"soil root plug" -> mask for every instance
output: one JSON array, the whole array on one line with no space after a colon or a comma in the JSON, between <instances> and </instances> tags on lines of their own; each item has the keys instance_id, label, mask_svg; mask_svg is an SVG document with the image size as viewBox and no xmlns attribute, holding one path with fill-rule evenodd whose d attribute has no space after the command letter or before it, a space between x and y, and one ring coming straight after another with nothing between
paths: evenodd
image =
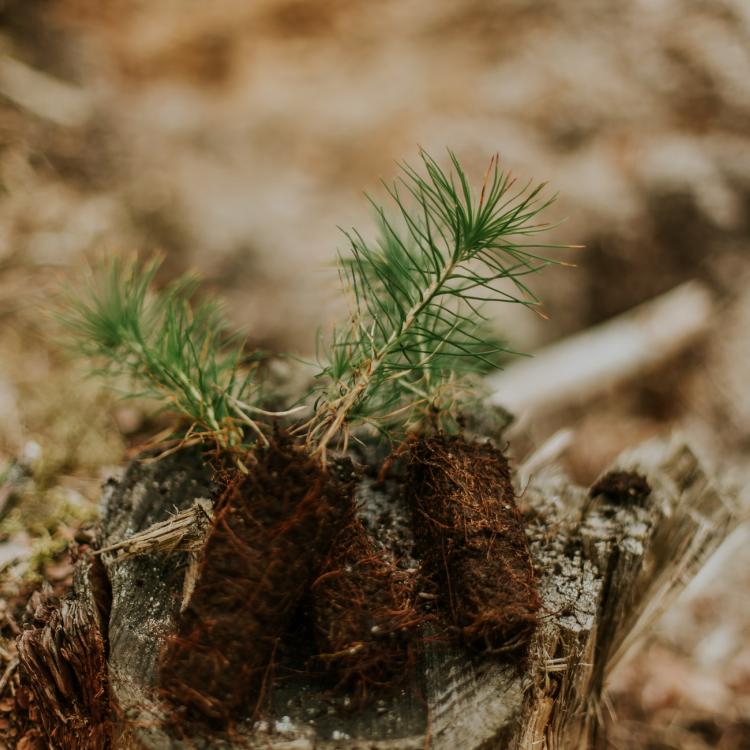
<instances>
[{"instance_id":1,"label":"soil root plug","mask_svg":"<svg viewBox=\"0 0 750 750\"><path fill-rule=\"evenodd\" d=\"M412 446L409 463L408 494L412 506L415 542L429 575L435 580L453 625L458 627L466 644L484 652L525 654L536 625L540 601L521 515L515 503L507 459L501 452L488 443L469 442L462 438L439 435L419 440Z\"/></svg>"},{"instance_id":2,"label":"soil root plug","mask_svg":"<svg viewBox=\"0 0 750 750\"><path fill-rule=\"evenodd\" d=\"M347 506L349 488L337 481L304 451L279 438L267 448L259 452L249 475L231 474L216 509L214 524L200 553L196 583L189 604L181 616L175 636L167 641L161 657L159 684L164 696L177 706L185 706L189 717L225 720L251 714L263 701L276 645L290 621L341 521L341 509Z\"/></svg>"},{"instance_id":3,"label":"soil root plug","mask_svg":"<svg viewBox=\"0 0 750 750\"><path fill-rule=\"evenodd\" d=\"M383 689L402 682L409 674L414 661L417 629L422 619L415 606L416 580L413 571L402 570L380 550L351 507L346 524L336 537L312 590L315 628L322 662L337 674L339 685L352 691L355 705L365 703L371 689Z\"/></svg>"}]
</instances>

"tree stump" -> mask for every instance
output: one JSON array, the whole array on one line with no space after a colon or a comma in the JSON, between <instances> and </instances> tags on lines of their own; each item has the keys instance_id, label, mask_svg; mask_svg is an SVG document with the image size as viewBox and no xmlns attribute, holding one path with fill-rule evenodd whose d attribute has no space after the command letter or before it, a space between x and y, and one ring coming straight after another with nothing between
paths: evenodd
<instances>
[{"instance_id":1,"label":"tree stump","mask_svg":"<svg viewBox=\"0 0 750 750\"><path fill-rule=\"evenodd\" d=\"M121 481L107 483L102 500L100 552L83 556L73 598L21 635L20 664L35 683L38 699L47 716L45 728L59 747L164 749L176 748L258 748L284 750L355 748L374 750L589 747L598 733L599 704L607 674L701 567L731 529L735 511L732 499L710 481L693 452L684 444L651 443L619 459L613 469L645 476L651 493L604 481L594 493L575 485L556 468L542 470L519 495L543 604L540 623L524 667L474 655L457 646L427 642L411 684L359 711L347 712L331 704L324 686L301 674L286 677L275 686L269 711L260 721L239 719L227 732L199 728L177 731L165 707L154 698L157 654L166 636L174 633L177 615L189 597L195 550L208 529L214 489L196 451L185 451L155 463L133 462ZM369 521L406 526L407 513L396 481L379 484L365 477L356 490ZM95 566L105 574L111 593L90 584ZM78 671L81 651L88 653L97 674ZM90 644L81 646L82 618L90 623ZM85 728L87 744L70 744L69 737ZM60 663L78 679L59 680ZM106 706L106 738L100 730ZM93 683L99 686L96 700L91 695Z\"/></svg>"}]
</instances>

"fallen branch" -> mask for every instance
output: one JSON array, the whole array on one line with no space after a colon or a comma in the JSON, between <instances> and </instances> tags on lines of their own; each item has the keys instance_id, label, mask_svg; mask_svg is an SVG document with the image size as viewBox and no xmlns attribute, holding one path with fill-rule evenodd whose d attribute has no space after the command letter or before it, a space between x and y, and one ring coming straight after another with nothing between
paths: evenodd
<instances>
[{"instance_id":1,"label":"fallen branch","mask_svg":"<svg viewBox=\"0 0 750 750\"><path fill-rule=\"evenodd\" d=\"M44 72L37 70L6 54L0 54L0 94L34 115L63 127L77 127L83 125L90 117L93 109L90 95L73 85L55 78Z\"/></svg>"},{"instance_id":2,"label":"fallen branch","mask_svg":"<svg viewBox=\"0 0 750 750\"><path fill-rule=\"evenodd\" d=\"M674 358L708 330L713 305L711 293L704 285L692 280L659 297L607 322L540 350L533 358L515 360L505 369L488 377L486 382L492 393L489 402L503 407L522 420L527 420L534 414L569 404L592 399L614 386L632 379Z\"/></svg>"}]
</instances>

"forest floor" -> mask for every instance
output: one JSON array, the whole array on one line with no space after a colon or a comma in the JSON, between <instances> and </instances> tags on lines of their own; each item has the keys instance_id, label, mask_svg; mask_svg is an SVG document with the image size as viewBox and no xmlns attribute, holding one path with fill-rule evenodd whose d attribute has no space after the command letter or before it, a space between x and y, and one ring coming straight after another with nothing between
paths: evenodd
<instances>
[{"instance_id":1,"label":"forest floor","mask_svg":"<svg viewBox=\"0 0 750 750\"><path fill-rule=\"evenodd\" d=\"M165 251L164 278L188 269L200 271L254 347L310 353L318 325L328 326L339 308L331 262L342 243L337 226L365 226L369 220L363 189L377 193L379 177L393 176L395 160L415 158L418 143L437 155L448 145L479 176L494 151L522 179L544 179L560 196L549 217L563 222L554 239L586 245L569 255L577 270L551 269L536 285L550 319L498 310L497 327L517 350L529 351L599 323L692 278L706 284L717 303L705 337L679 358L596 399L559 409L527 427L517 459L563 426L573 429L573 442L561 459L575 480L589 484L620 449L679 428L735 483L743 484L750 445L750 343L750 254L750 11L745 0L641 0L627 5L610 0L510 0L352 2L285 0L223 0L185 5L184 1L0 0L0 662L0 733L13 724L4 711L14 663L14 639L27 595L43 580L62 590L72 570L64 550L81 527L95 520L101 480L124 464L132 448L161 424L141 402L120 402L67 356L50 309L63 277L77 278L86 259L109 251ZM612 748L736 748L750 740L750 531L743 525L708 577L697 582L610 682Z\"/></svg>"}]
</instances>

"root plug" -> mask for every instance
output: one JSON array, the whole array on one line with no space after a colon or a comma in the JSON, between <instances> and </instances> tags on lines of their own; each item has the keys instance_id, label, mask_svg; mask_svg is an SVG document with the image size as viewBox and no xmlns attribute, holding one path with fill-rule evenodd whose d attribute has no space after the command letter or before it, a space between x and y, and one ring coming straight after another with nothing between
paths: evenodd
<instances>
[{"instance_id":1,"label":"root plug","mask_svg":"<svg viewBox=\"0 0 750 750\"><path fill-rule=\"evenodd\" d=\"M350 488L336 480L301 449L279 439L257 454L257 460L248 476L236 473L228 482L216 509L215 521L200 554L195 586L190 601L180 618L176 636L168 640L161 656L159 687L173 705L185 707L188 717L223 721L252 713L262 702L270 677L274 650L342 521L341 509L348 505Z\"/></svg>"},{"instance_id":2,"label":"root plug","mask_svg":"<svg viewBox=\"0 0 750 750\"><path fill-rule=\"evenodd\" d=\"M429 575L438 586L441 602L447 609L452 625L458 628L466 644L480 651L494 653L525 653L536 625L540 603L522 517L515 503L507 459L503 454L488 443L469 442L460 437L440 436L418 440L411 448L408 471L408 494L412 509L416 549L423 559Z\"/></svg>"},{"instance_id":3,"label":"root plug","mask_svg":"<svg viewBox=\"0 0 750 750\"><path fill-rule=\"evenodd\" d=\"M338 677L339 685L352 691L355 706L365 703L371 689L383 689L402 682L414 660L414 638L417 627L422 620L415 606L416 582L414 573L399 569L371 539L351 506L346 524L338 534L312 588L314 624L320 653L319 659Z\"/></svg>"}]
</instances>

